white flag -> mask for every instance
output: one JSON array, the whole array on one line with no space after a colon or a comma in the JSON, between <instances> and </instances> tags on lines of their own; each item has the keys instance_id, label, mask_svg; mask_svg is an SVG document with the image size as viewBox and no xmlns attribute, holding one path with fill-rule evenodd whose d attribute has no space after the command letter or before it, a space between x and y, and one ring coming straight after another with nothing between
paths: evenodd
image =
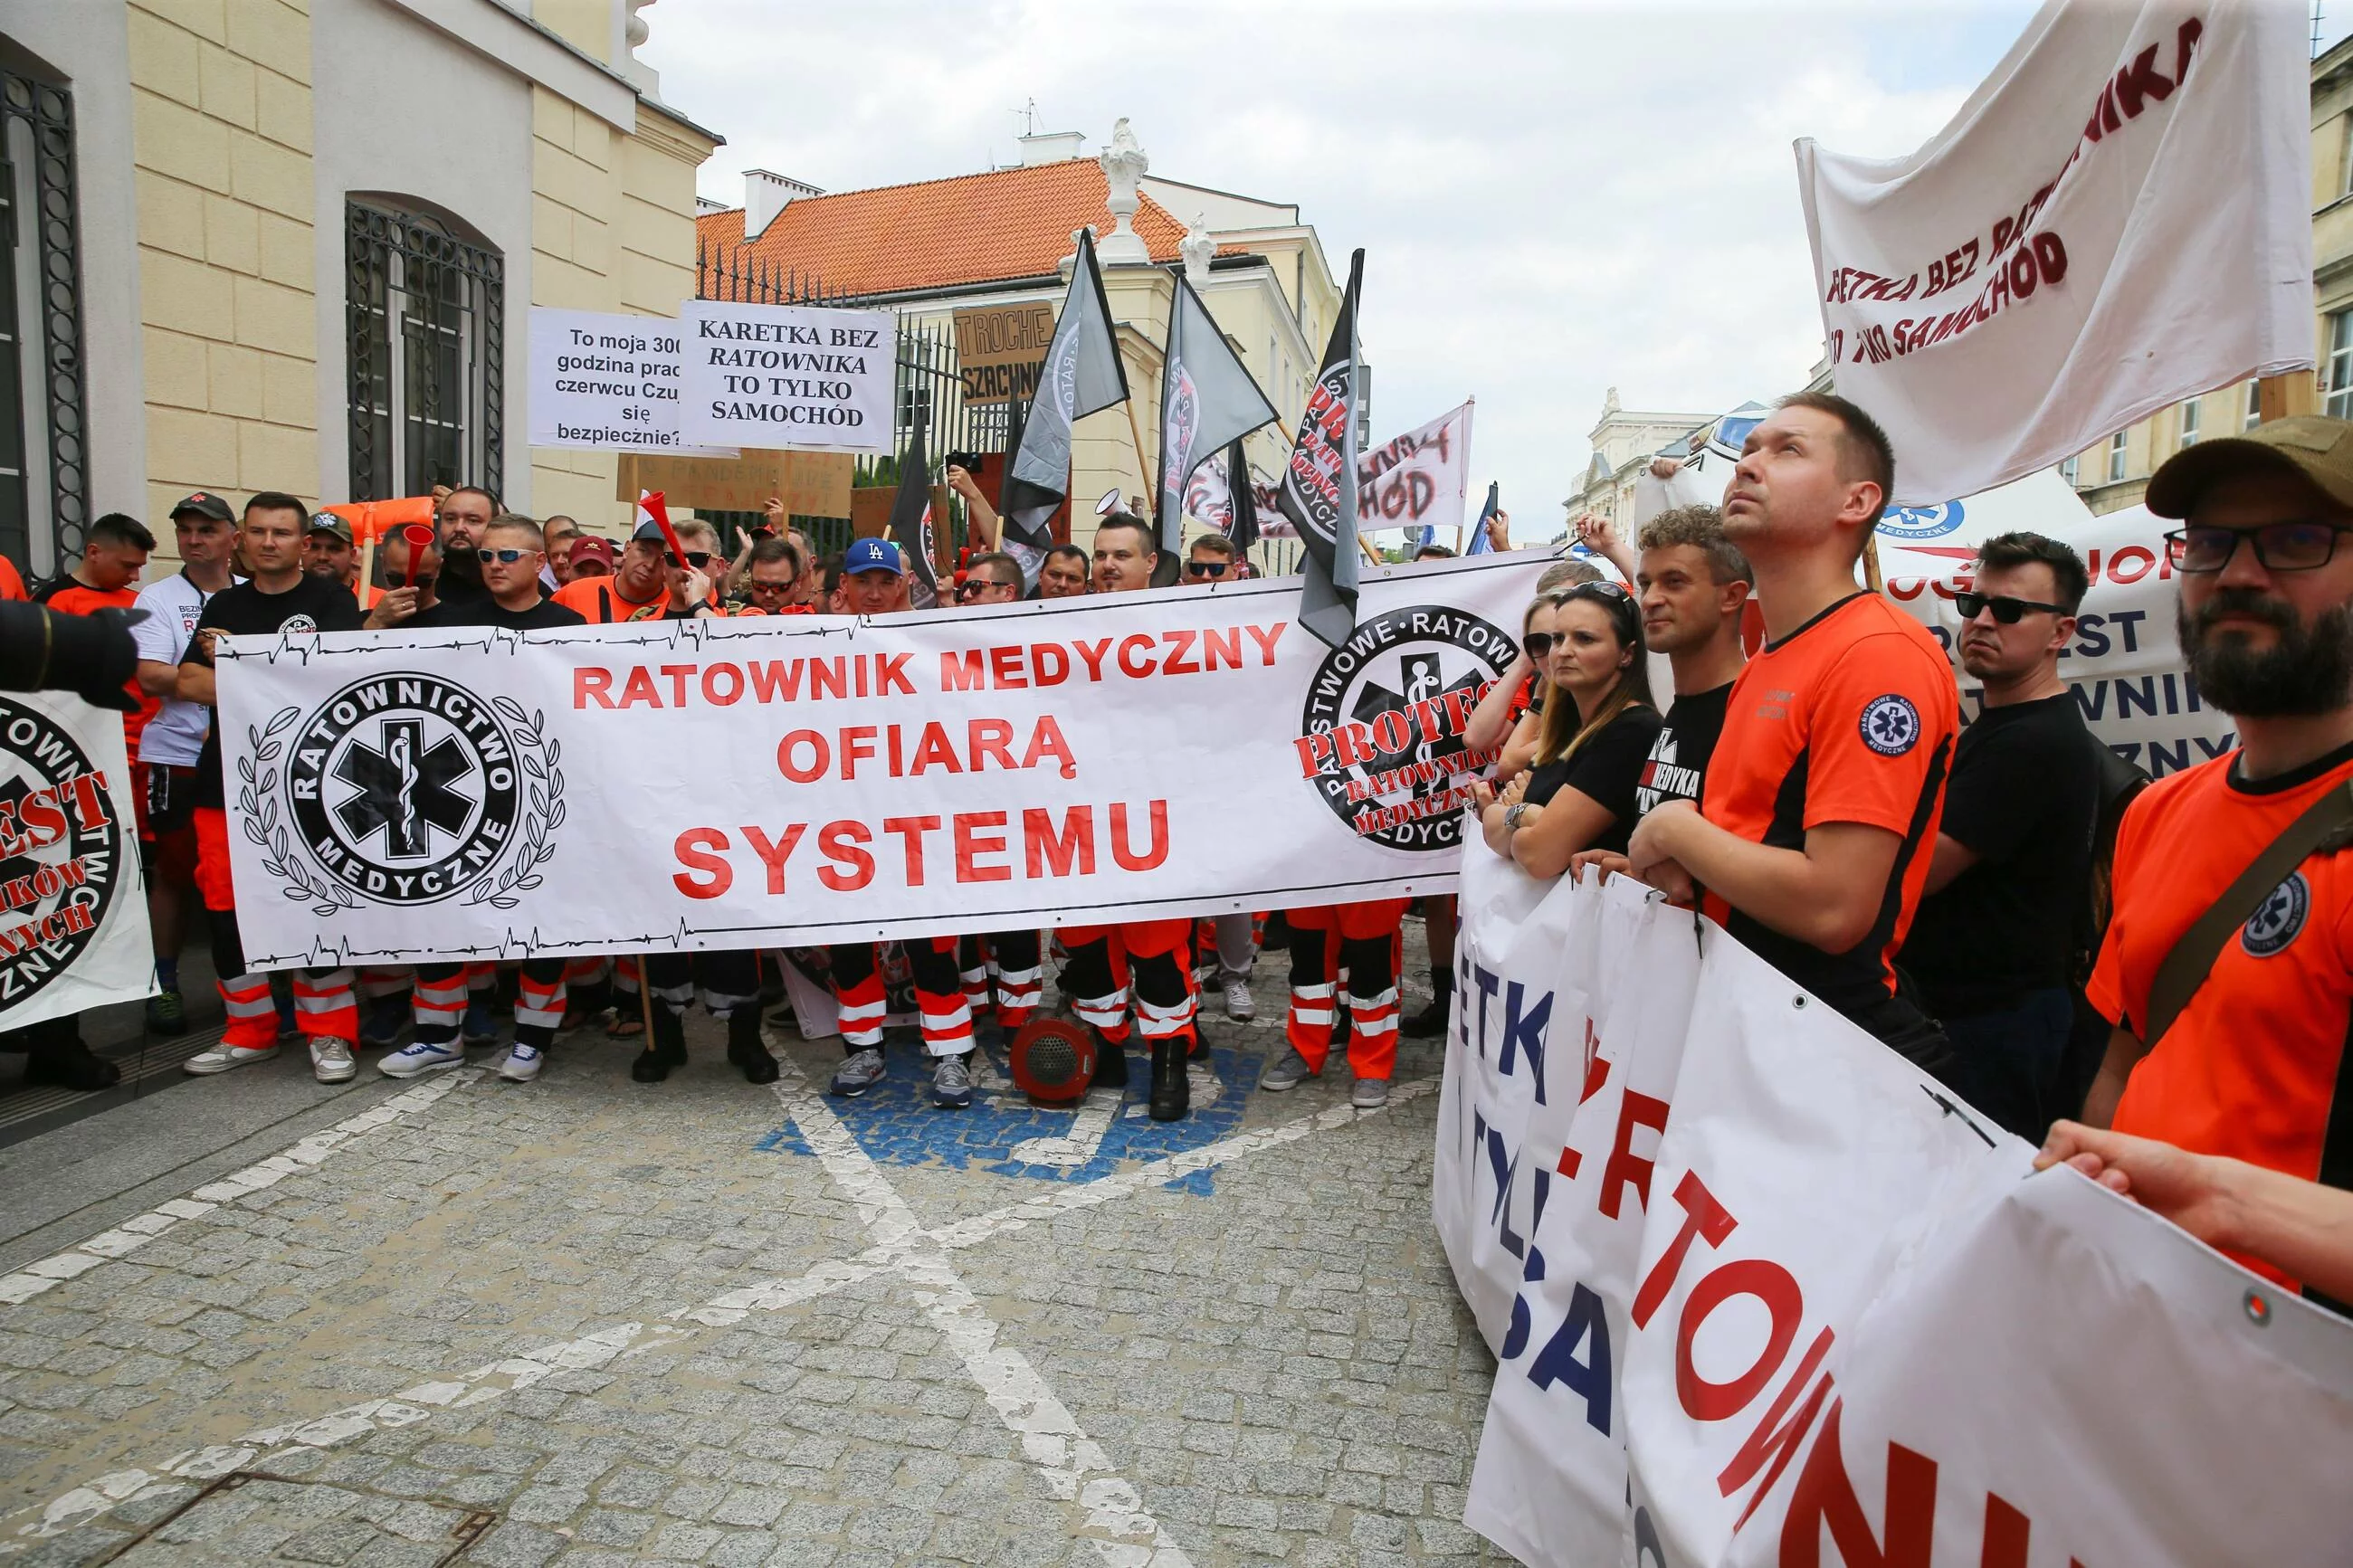
<instances>
[{"instance_id":1,"label":"white flag","mask_svg":"<svg viewBox=\"0 0 2353 1568\"><path fill-rule=\"evenodd\" d=\"M2056 462L2180 399L2253 376L2310 367L2314 345L2306 12L2282 0L2213 5L2196 0L2052 0L1950 122L1911 157L1888 162L1831 153L1803 139L1795 149L1835 386L1882 421L1897 455L1894 502L1929 504L1978 492Z\"/></svg>"}]
</instances>

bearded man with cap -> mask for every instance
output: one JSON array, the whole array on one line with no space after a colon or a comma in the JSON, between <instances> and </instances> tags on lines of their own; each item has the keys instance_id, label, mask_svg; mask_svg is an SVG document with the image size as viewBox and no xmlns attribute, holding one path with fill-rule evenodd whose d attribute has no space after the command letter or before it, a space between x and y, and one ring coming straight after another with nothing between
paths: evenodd
<instances>
[{"instance_id":1,"label":"bearded man with cap","mask_svg":"<svg viewBox=\"0 0 2353 1568\"><path fill-rule=\"evenodd\" d=\"M307 575L336 582L346 589L355 591L358 573L358 559L350 521L330 511L313 513L302 546L302 569Z\"/></svg>"},{"instance_id":2,"label":"bearded man with cap","mask_svg":"<svg viewBox=\"0 0 2353 1568\"><path fill-rule=\"evenodd\" d=\"M934 1063L933 1101L940 1109L963 1109L972 1102L970 1059L975 1044L972 1015L959 971L957 937L907 938L900 943L912 970L923 1042ZM887 1075L883 1034L888 1010L887 991L874 943L846 943L828 949L830 978L836 993L845 1060L831 1080L830 1092L847 1098L861 1096ZM842 560L839 596L842 613L863 616L900 612L911 607L904 557L896 543L878 537L854 540Z\"/></svg>"},{"instance_id":3,"label":"bearded man with cap","mask_svg":"<svg viewBox=\"0 0 2353 1568\"><path fill-rule=\"evenodd\" d=\"M2337 852L2353 816L2353 422L2301 416L2184 449L2158 469L2146 494L2150 511L2182 524L2164 536L2177 589L2179 642L2201 700L2232 717L2240 744L2227 755L2157 781L2129 806L2116 836L2113 914L2088 994L2115 1029L2084 1115L2087 1122L2340 1187L2353 1187L2353 1080L2346 1042L2353 1022L2353 858ZM2277 1269L2240 1259L2293 1286Z\"/></svg>"}]
</instances>

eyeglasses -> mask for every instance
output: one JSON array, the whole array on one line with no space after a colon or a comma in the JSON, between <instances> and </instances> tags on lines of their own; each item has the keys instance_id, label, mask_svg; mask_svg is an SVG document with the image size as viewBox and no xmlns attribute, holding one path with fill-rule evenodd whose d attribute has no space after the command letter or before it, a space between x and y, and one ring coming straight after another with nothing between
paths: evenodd
<instances>
[{"instance_id":1,"label":"eyeglasses","mask_svg":"<svg viewBox=\"0 0 2353 1568\"><path fill-rule=\"evenodd\" d=\"M688 551L684 558L685 563L698 571L707 568L713 557L710 552ZM665 550L664 554L665 563L671 568L678 568L681 564L680 556L675 552Z\"/></svg>"},{"instance_id":2,"label":"eyeglasses","mask_svg":"<svg viewBox=\"0 0 2353 1568\"><path fill-rule=\"evenodd\" d=\"M2028 611L2037 611L2063 616L2073 613L2063 605L2007 596L1991 596L1973 592L1957 592L1953 597L1956 606L1963 621L1974 620L1989 607L1997 623L2006 626L2018 624Z\"/></svg>"},{"instance_id":3,"label":"eyeglasses","mask_svg":"<svg viewBox=\"0 0 2353 1568\"><path fill-rule=\"evenodd\" d=\"M1185 570L1187 575L1197 577L1221 577L1230 570L1230 563L1220 561L1187 561L1185 564Z\"/></svg>"},{"instance_id":4,"label":"eyeglasses","mask_svg":"<svg viewBox=\"0 0 2353 1568\"><path fill-rule=\"evenodd\" d=\"M749 585L750 592L756 595L764 594L779 595L789 593L796 585L795 582L774 583L753 579Z\"/></svg>"},{"instance_id":5,"label":"eyeglasses","mask_svg":"<svg viewBox=\"0 0 2353 1568\"><path fill-rule=\"evenodd\" d=\"M2304 520L2274 523L2251 530L2190 526L2163 533L2169 564L2177 571L2193 574L2215 574L2225 570L2242 541L2250 542L2258 563L2266 570L2295 571L2316 569L2332 560L2337 537L2353 528L2318 521Z\"/></svg>"},{"instance_id":6,"label":"eyeglasses","mask_svg":"<svg viewBox=\"0 0 2353 1568\"><path fill-rule=\"evenodd\" d=\"M956 596L960 601L976 599L989 592L1011 592L1014 585L984 579L968 579L957 586Z\"/></svg>"},{"instance_id":7,"label":"eyeglasses","mask_svg":"<svg viewBox=\"0 0 2353 1568\"><path fill-rule=\"evenodd\" d=\"M516 563L532 552L512 548L479 548L475 552L480 562L487 563L494 562L510 564Z\"/></svg>"},{"instance_id":8,"label":"eyeglasses","mask_svg":"<svg viewBox=\"0 0 2353 1568\"><path fill-rule=\"evenodd\" d=\"M1531 660L1541 660L1547 657L1554 647L1565 640L1559 634L1545 633L1530 633L1524 637L1523 645Z\"/></svg>"}]
</instances>

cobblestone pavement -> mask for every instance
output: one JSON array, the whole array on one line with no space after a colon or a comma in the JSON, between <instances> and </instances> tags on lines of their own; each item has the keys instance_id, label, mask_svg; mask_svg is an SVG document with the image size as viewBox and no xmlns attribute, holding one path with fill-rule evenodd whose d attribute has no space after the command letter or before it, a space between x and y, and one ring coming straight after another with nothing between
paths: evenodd
<instances>
[{"instance_id":1,"label":"cobblestone pavement","mask_svg":"<svg viewBox=\"0 0 2353 1568\"><path fill-rule=\"evenodd\" d=\"M538 1084L506 1085L478 1066L384 1090L345 1121L0 1280L0 1553L18 1564L439 1564L1335 1563L1480 1560L1482 1546L1458 1524L1493 1365L1448 1276L1427 1208L1439 1051L1407 1041L1388 1110L1353 1112L1344 1065L1283 1096L1250 1088L1281 1046L1282 960L1261 962L1255 1026L1225 1022L1208 997L1216 1076L1193 1120L1168 1128L1142 1118L1143 1071L1118 1107L1041 1112L990 1074L968 1112L930 1110L918 1051L894 1044L888 1086L854 1103L819 1094L839 1046L781 1039L785 1080L755 1089L725 1065L721 1027L696 1016L690 1068L659 1087L628 1081L628 1045L586 1030L560 1042ZM171 1090L174 1096L238 1093L236 1074ZM245 1073L301 1072L292 1052Z\"/></svg>"}]
</instances>

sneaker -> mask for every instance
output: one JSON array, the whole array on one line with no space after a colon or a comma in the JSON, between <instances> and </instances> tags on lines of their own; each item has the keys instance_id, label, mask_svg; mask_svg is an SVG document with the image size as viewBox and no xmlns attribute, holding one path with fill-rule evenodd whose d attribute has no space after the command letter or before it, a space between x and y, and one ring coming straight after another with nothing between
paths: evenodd
<instances>
[{"instance_id":1,"label":"sneaker","mask_svg":"<svg viewBox=\"0 0 2353 1568\"><path fill-rule=\"evenodd\" d=\"M881 1049L869 1047L850 1054L832 1079L828 1092L846 1098L857 1098L883 1079L886 1075L885 1059Z\"/></svg>"},{"instance_id":2,"label":"sneaker","mask_svg":"<svg viewBox=\"0 0 2353 1568\"><path fill-rule=\"evenodd\" d=\"M1234 977L1226 981L1223 987L1225 1011L1229 1019L1247 1022L1255 1018L1255 1003L1247 978Z\"/></svg>"},{"instance_id":3,"label":"sneaker","mask_svg":"<svg viewBox=\"0 0 2353 1568\"><path fill-rule=\"evenodd\" d=\"M532 1081L538 1076L544 1058L543 1052L533 1046L517 1042L498 1066L498 1077L508 1081L520 1083Z\"/></svg>"},{"instance_id":4,"label":"sneaker","mask_svg":"<svg viewBox=\"0 0 2353 1568\"><path fill-rule=\"evenodd\" d=\"M359 1033L359 1044L369 1048L388 1049L397 1045L401 1029L411 1015L408 998L404 993L369 999L366 1015Z\"/></svg>"},{"instance_id":5,"label":"sneaker","mask_svg":"<svg viewBox=\"0 0 2353 1568\"><path fill-rule=\"evenodd\" d=\"M220 1073L275 1057L280 1048L274 1041L269 1046L258 1047L237 1047L222 1044L192 1057L183 1063L184 1071L193 1075L204 1076Z\"/></svg>"},{"instance_id":6,"label":"sneaker","mask_svg":"<svg viewBox=\"0 0 2353 1568\"><path fill-rule=\"evenodd\" d=\"M973 1096L973 1084L967 1054L960 1053L937 1058L932 1092L933 1104L942 1109L963 1109L970 1106Z\"/></svg>"},{"instance_id":7,"label":"sneaker","mask_svg":"<svg viewBox=\"0 0 2353 1568\"><path fill-rule=\"evenodd\" d=\"M185 1032L186 1027L184 997L179 990L174 988L161 991L146 999L144 1010L145 1027L151 1033L165 1036L177 1036Z\"/></svg>"},{"instance_id":8,"label":"sneaker","mask_svg":"<svg viewBox=\"0 0 2353 1568\"><path fill-rule=\"evenodd\" d=\"M1282 1057L1262 1073L1259 1087L1264 1090L1279 1092L1291 1089L1308 1078L1317 1076L1295 1047L1287 1047Z\"/></svg>"},{"instance_id":9,"label":"sneaker","mask_svg":"<svg viewBox=\"0 0 2353 1568\"><path fill-rule=\"evenodd\" d=\"M463 1045L459 1039L437 1042L416 1042L381 1059L378 1064L379 1070L385 1076L396 1079L413 1078L427 1072L462 1065L465 1059Z\"/></svg>"},{"instance_id":10,"label":"sneaker","mask_svg":"<svg viewBox=\"0 0 2353 1568\"><path fill-rule=\"evenodd\" d=\"M1352 1107L1364 1110L1377 1109L1386 1105L1389 1091L1389 1082L1387 1079L1361 1078L1355 1079L1350 1097Z\"/></svg>"},{"instance_id":11,"label":"sneaker","mask_svg":"<svg viewBox=\"0 0 2353 1568\"><path fill-rule=\"evenodd\" d=\"M312 1037L307 1041L315 1079L321 1083L337 1083L351 1080L356 1074L356 1066L350 1044L333 1037Z\"/></svg>"},{"instance_id":12,"label":"sneaker","mask_svg":"<svg viewBox=\"0 0 2353 1568\"><path fill-rule=\"evenodd\" d=\"M470 997L460 1026L459 1037L464 1047L477 1048L496 1043L500 1031L499 1025L487 1002L479 996Z\"/></svg>"}]
</instances>

